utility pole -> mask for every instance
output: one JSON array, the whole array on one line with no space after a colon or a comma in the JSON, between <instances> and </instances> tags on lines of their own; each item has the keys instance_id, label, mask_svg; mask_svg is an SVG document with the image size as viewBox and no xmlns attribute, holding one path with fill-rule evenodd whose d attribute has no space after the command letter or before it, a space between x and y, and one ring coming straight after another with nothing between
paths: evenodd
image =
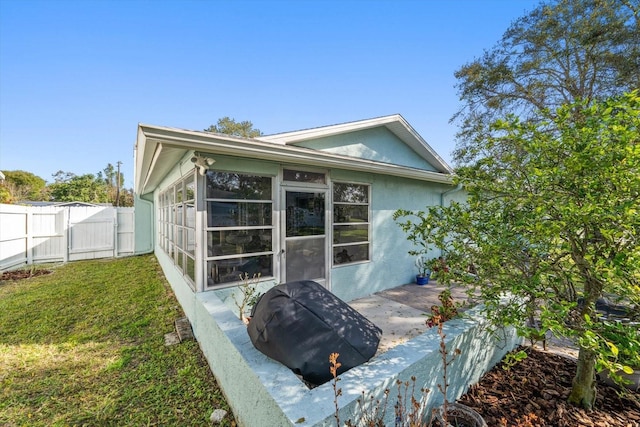
<instances>
[{"instance_id":1,"label":"utility pole","mask_svg":"<svg viewBox=\"0 0 640 427\"><path fill-rule=\"evenodd\" d=\"M115 206L119 208L119 204L120 184L120 167L122 163L121 161L117 161L117 166L116 185L116 202Z\"/></svg>"}]
</instances>

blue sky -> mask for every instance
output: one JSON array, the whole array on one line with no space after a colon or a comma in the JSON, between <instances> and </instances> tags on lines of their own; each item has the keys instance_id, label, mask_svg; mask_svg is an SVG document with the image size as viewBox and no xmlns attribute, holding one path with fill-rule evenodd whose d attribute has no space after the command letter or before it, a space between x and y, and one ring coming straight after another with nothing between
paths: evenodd
<instances>
[{"instance_id":1,"label":"blue sky","mask_svg":"<svg viewBox=\"0 0 640 427\"><path fill-rule=\"evenodd\" d=\"M133 153L138 123L202 130L224 116L252 121L265 135L400 113L446 161L450 163L456 129L448 121L460 105L455 86L454 71L495 45L511 22L537 6L538 0L430 0L255 1L21 0L0 0L0 170L27 170L50 182L58 169L79 175L98 171L121 160L126 187L133 187Z\"/></svg>"}]
</instances>

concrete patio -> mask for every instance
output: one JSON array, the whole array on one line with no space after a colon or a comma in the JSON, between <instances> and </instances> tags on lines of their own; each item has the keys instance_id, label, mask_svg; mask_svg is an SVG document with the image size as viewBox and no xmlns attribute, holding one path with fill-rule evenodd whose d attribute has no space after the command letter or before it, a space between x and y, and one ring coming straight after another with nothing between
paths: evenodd
<instances>
[{"instance_id":1,"label":"concrete patio","mask_svg":"<svg viewBox=\"0 0 640 427\"><path fill-rule=\"evenodd\" d=\"M384 331L376 354L381 354L398 345L404 343L421 334L427 329L426 321L433 305L441 305L438 296L447 287L432 280L427 285L421 286L414 284L407 284L379 292L370 296L350 301L349 305ZM461 287L452 286L450 288L454 302L467 305L467 296Z\"/></svg>"},{"instance_id":2,"label":"concrete patio","mask_svg":"<svg viewBox=\"0 0 640 427\"><path fill-rule=\"evenodd\" d=\"M398 345L406 342L423 333L427 327L425 323L433 305L440 305L438 295L447 287L432 280L426 286L419 286L415 284L407 284L379 292L370 296L352 301L349 304L383 330L383 334L376 355L381 354ZM557 354L577 360L578 350L575 344L570 339L554 336L549 330L546 335L546 341L544 347L542 342L533 343L534 348ZM463 312L472 306L473 302L469 300L464 288L457 286L451 286L450 288L454 301L463 305L458 311Z\"/></svg>"}]
</instances>

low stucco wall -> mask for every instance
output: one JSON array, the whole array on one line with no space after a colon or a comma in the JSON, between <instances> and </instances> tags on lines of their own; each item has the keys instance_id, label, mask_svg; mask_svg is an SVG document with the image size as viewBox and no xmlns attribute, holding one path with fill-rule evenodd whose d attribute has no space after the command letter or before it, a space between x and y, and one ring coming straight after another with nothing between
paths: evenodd
<instances>
[{"instance_id":1,"label":"low stucco wall","mask_svg":"<svg viewBox=\"0 0 640 427\"><path fill-rule=\"evenodd\" d=\"M265 356L253 347L244 325L226 302L215 292L195 294L186 286L176 286L180 281L179 275L170 273L176 270L162 254L157 254L179 301L191 322L195 336L233 411L239 425L247 427L280 426L335 426L335 408L333 387L331 382L310 390L285 366ZM436 385L442 381L442 362L439 352L439 339L436 329L426 329L423 334L372 359L368 362L341 375L337 386L341 389L339 417L344 422L350 419L355 422L360 418L358 400L365 391L367 398L383 399L385 390L391 390L385 422L390 426L394 423L393 401L397 395L396 381L410 381L413 375L416 379L416 398L422 401L427 413L442 402L442 396ZM482 320L478 320L477 308L466 312L466 317L446 322L444 330L448 350L459 348L462 354L449 366L449 400L455 400L465 392L468 384L475 383L509 351L522 342L510 328L492 332ZM419 395L421 387L431 390L426 396Z\"/></svg>"}]
</instances>

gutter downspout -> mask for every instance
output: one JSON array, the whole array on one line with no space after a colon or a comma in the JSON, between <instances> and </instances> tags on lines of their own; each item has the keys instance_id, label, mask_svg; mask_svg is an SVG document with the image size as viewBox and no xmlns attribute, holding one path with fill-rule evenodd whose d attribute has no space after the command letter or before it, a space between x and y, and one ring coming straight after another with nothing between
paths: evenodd
<instances>
[{"instance_id":1,"label":"gutter downspout","mask_svg":"<svg viewBox=\"0 0 640 427\"><path fill-rule=\"evenodd\" d=\"M445 196L448 196L457 192L461 191L463 188L462 184L458 184L456 187L440 194L440 206L444 208L444 202Z\"/></svg>"}]
</instances>

